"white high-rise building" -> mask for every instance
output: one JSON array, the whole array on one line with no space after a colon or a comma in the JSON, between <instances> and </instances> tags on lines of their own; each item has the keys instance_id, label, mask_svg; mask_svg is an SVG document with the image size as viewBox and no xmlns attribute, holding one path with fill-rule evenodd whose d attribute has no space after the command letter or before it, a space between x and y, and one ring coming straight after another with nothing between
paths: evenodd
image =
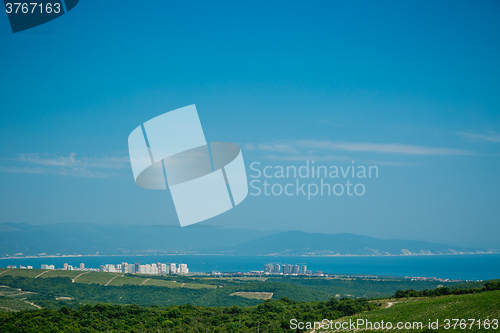
<instances>
[{"instance_id":1,"label":"white high-rise building","mask_svg":"<svg viewBox=\"0 0 500 333\"><path fill-rule=\"evenodd\" d=\"M84 263L80 263L80 268L81 270L85 269L85 264Z\"/></svg>"},{"instance_id":2,"label":"white high-rise building","mask_svg":"<svg viewBox=\"0 0 500 333\"><path fill-rule=\"evenodd\" d=\"M111 264L106 264L105 267L105 271L108 272L115 272L117 271L115 267L115 265Z\"/></svg>"},{"instance_id":3,"label":"white high-rise building","mask_svg":"<svg viewBox=\"0 0 500 333\"><path fill-rule=\"evenodd\" d=\"M139 273L146 274L157 274L158 270L156 266L156 264L147 264L145 265L140 265L140 269Z\"/></svg>"},{"instance_id":4,"label":"white high-rise building","mask_svg":"<svg viewBox=\"0 0 500 333\"><path fill-rule=\"evenodd\" d=\"M161 266L161 272L162 274L166 274L167 272L167 265L164 263L162 263Z\"/></svg>"},{"instance_id":5,"label":"white high-rise building","mask_svg":"<svg viewBox=\"0 0 500 333\"><path fill-rule=\"evenodd\" d=\"M179 264L179 273L182 274L186 274L188 273L188 269L187 264L181 264L183 263Z\"/></svg>"},{"instance_id":6,"label":"white high-rise building","mask_svg":"<svg viewBox=\"0 0 500 333\"><path fill-rule=\"evenodd\" d=\"M177 272L177 268L175 263L170 263L170 274L176 274Z\"/></svg>"}]
</instances>

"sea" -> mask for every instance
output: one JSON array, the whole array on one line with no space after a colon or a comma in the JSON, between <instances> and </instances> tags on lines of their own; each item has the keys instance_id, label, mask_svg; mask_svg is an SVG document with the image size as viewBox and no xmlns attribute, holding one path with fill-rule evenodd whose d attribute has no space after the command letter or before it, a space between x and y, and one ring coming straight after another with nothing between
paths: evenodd
<instances>
[{"instance_id":1,"label":"sea","mask_svg":"<svg viewBox=\"0 0 500 333\"><path fill-rule=\"evenodd\" d=\"M240 272L263 271L266 263L294 264L306 264L309 271L333 274L390 276L401 277L430 277L446 279L476 280L500 279L500 254L475 254L473 255L435 255L413 256L352 256L330 257L282 256L238 256L216 255L177 255L133 256L89 256L67 257L21 258L0 259L0 267L5 267L9 265L26 266L30 265L34 268L40 268L42 264L53 264L56 268L62 268L65 263L78 267L83 262L87 268L97 268L101 265L108 264L119 264L123 262L144 264L161 262L166 263L186 263L190 272L198 272L203 273L216 271L221 272Z\"/></svg>"}]
</instances>

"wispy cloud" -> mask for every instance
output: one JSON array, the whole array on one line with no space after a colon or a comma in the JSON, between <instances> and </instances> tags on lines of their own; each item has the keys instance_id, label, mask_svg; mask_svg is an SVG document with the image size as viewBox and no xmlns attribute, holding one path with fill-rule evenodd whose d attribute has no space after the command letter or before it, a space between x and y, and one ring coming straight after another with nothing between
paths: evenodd
<instances>
[{"instance_id":1,"label":"wispy cloud","mask_svg":"<svg viewBox=\"0 0 500 333\"><path fill-rule=\"evenodd\" d=\"M489 131L485 133L484 134L471 132L463 132L455 133L458 135L466 139L471 141L482 142L488 142L499 143L500 141L500 133L491 131Z\"/></svg>"},{"instance_id":2,"label":"wispy cloud","mask_svg":"<svg viewBox=\"0 0 500 333\"><path fill-rule=\"evenodd\" d=\"M295 140L291 141L280 141L272 143L245 145L244 149L291 153L295 153L299 154L305 150L326 150L375 153L390 154L419 155L473 155L474 153L470 151L458 149L420 146L395 143L388 143L384 144L376 143L337 142L327 140Z\"/></svg>"},{"instance_id":3,"label":"wispy cloud","mask_svg":"<svg viewBox=\"0 0 500 333\"><path fill-rule=\"evenodd\" d=\"M40 167L36 168L28 167L8 167L0 166L0 172L13 173L39 174L47 174L67 176L71 176L93 178L107 178L111 176L116 176L119 174L112 172L112 173L93 170L88 170L81 168L70 168L72 169L64 168L48 168Z\"/></svg>"},{"instance_id":4,"label":"wispy cloud","mask_svg":"<svg viewBox=\"0 0 500 333\"><path fill-rule=\"evenodd\" d=\"M112 157L108 156L98 157L89 157L83 156L80 158L76 158L76 153L72 153L67 156L51 154L46 153L44 154L19 154L15 160L23 162L38 164L48 166L73 167L95 168L112 169L119 169L130 166L130 164L128 156L120 157Z\"/></svg>"},{"instance_id":5,"label":"wispy cloud","mask_svg":"<svg viewBox=\"0 0 500 333\"><path fill-rule=\"evenodd\" d=\"M396 166L394 167L409 166L422 166L425 164L419 163L407 163L403 162L393 161L375 160L377 161L371 160L367 160L362 162L373 165Z\"/></svg>"},{"instance_id":6,"label":"wispy cloud","mask_svg":"<svg viewBox=\"0 0 500 333\"><path fill-rule=\"evenodd\" d=\"M296 145L307 148L317 148L335 150L361 152L365 152L391 154L422 155L472 155L473 152L465 150L446 148L427 147L415 145L409 145L397 143L389 143L385 144L367 143L339 142L309 140L296 141Z\"/></svg>"},{"instance_id":7,"label":"wispy cloud","mask_svg":"<svg viewBox=\"0 0 500 333\"><path fill-rule=\"evenodd\" d=\"M263 157L270 160L285 161L349 161L349 162L353 159L347 156L325 155L323 156L315 154L311 155L298 154L296 155L268 155Z\"/></svg>"},{"instance_id":8,"label":"wispy cloud","mask_svg":"<svg viewBox=\"0 0 500 333\"><path fill-rule=\"evenodd\" d=\"M268 143L264 143L254 144L250 143L244 145L244 149L249 150L254 150L269 151L285 153L299 153L299 149L298 151L292 142L284 142L276 141L278 142Z\"/></svg>"},{"instance_id":9,"label":"wispy cloud","mask_svg":"<svg viewBox=\"0 0 500 333\"><path fill-rule=\"evenodd\" d=\"M22 165L20 166L0 166L0 172L15 173L40 174L49 174L67 176L98 178L104 178L121 175L118 171L120 169L128 168L130 164L128 156L114 157L110 156L94 157L85 157L87 156L77 157L77 153L72 153L66 156L55 154L44 153L42 154L20 154L14 158L2 159Z\"/></svg>"}]
</instances>

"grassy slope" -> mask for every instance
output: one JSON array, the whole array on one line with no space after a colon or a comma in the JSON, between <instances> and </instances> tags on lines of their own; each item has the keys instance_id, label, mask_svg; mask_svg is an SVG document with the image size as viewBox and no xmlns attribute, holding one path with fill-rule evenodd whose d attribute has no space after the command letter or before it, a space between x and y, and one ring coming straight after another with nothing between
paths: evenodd
<instances>
[{"instance_id":1,"label":"grassy slope","mask_svg":"<svg viewBox=\"0 0 500 333\"><path fill-rule=\"evenodd\" d=\"M76 271L64 271L60 270L48 271L36 279L31 279L46 270L12 269L8 271L4 272L0 277L0 281L11 276L31 277L25 284L19 287L34 291L36 295L25 295L31 300L38 301L43 295L45 300L61 296L74 298L73 303L78 302L88 303L103 302L118 304L124 304L137 303L143 305L167 305L188 303L209 306L222 306L236 304L244 306L255 304L242 301L239 296L229 296L239 292L257 293L262 292L273 293L273 299L285 297L298 301L326 301L342 290L361 288L364 294L371 287L370 293L382 290L386 292L409 283L416 289L422 289L429 284L414 283L406 281L388 279L375 281L356 279L345 280L341 279L295 278L270 278L264 282L259 279L240 279L202 278L183 276L147 276L125 275L118 273L88 272L82 275L73 284L70 279L60 285L52 285L52 280L58 277L73 278L82 272ZM484 283L463 284L462 287L476 287ZM396 309L403 304L397 304L389 310ZM101 289L97 292L97 284ZM109 286L104 285L110 281Z\"/></svg>"},{"instance_id":2,"label":"grassy slope","mask_svg":"<svg viewBox=\"0 0 500 333\"><path fill-rule=\"evenodd\" d=\"M11 298L6 298L0 297L0 312L15 312L25 310L34 310L38 309L38 308L24 300Z\"/></svg>"},{"instance_id":3,"label":"grassy slope","mask_svg":"<svg viewBox=\"0 0 500 333\"><path fill-rule=\"evenodd\" d=\"M37 309L37 307L33 305L28 301L25 300L26 298L35 293L27 292L23 291L16 288L12 288L5 286L0 286L0 312L12 312L24 310L30 310Z\"/></svg>"},{"instance_id":4,"label":"grassy slope","mask_svg":"<svg viewBox=\"0 0 500 333\"><path fill-rule=\"evenodd\" d=\"M61 270L51 270L47 272L40 276L40 278L61 277L65 277L74 278L82 273L81 271Z\"/></svg>"},{"instance_id":5,"label":"grassy slope","mask_svg":"<svg viewBox=\"0 0 500 333\"><path fill-rule=\"evenodd\" d=\"M448 332L452 331L469 332L476 332L497 331L495 330L479 330L475 325L471 330L468 325L466 329L450 329L446 330L442 325L444 324L444 319L491 319L500 319L500 291L477 293L476 294L453 296L449 296L427 299L415 299L403 300L405 299L394 300L394 302L400 302L389 307L368 312L351 317L344 318L338 321L347 321L351 319L355 320L361 318L373 322L389 321L395 324L398 322L422 322L425 328L429 320L434 321L439 318L440 328L435 332ZM423 332L420 330L391 330L395 332ZM370 332L361 330L355 332Z\"/></svg>"},{"instance_id":6,"label":"grassy slope","mask_svg":"<svg viewBox=\"0 0 500 333\"><path fill-rule=\"evenodd\" d=\"M110 281L114 276L120 275L109 283L110 286L135 285L141 285L145 280L150 279L143 285L153 285L173 288L177 287L192 288L212 288L216 285L227 284L235 284L249 282L277 282L300 286L333 296L338 294L342 297L363 297L367 298L392 296L396 290L413 289L417 290L432 289L440 285L454 287L452 283L443 283L436 281L417 281L390 279L338 279L283 277L263 277L219 278L207 277L201 278L185 276L127 275L122 277L123 273L89 272L79 276L76 282L89 284L94 283L104 285ZM83 272L80 271L49 270L38 278L61 277L67 277L74 278ZM46 270L37 269L28 270L23 269L12 269L2 275L34 277ZM481 282L476 282L477 286L482 287Z\"/></svg>"},{"instance_id":7,"label":"grassy slope","mask_svg":"<svg viewBox=\"0 0 500 333\"><path fill-rule=\"evenodd\" d=\"M86 272L80 276L79 275L84 272L80 271L52 270L30 269L10 269L1 275L7 276L7 275L33 278L42 273L44 273L38 277L41 278L68 277L73 279L78 276L75 282L90 284L94 283L104 285L110 281L115 276L119 275L108 284L111 286L134 285L141 285L146 279L150 279L143 285L150 285L174 288L182 287L195 289L206 288L210 289L215 288L215 286L201 283L192 283L192 281L186 283L163 280L158 276L143 276L126 276L122 273L92 272Z\"/></svg>"},{"instance_id":8,"label":"grassy slope","mask_svg":"<svg viewBox=\"0 0 500 333\"><path fill-rule=\"evenodd\" d=\"M230 306L234 305L245 306L260 304L262 300L245 298L240 296L229 296L236 292L265 292L272 293L275 299L286 297L301 301L325 301L331 298L330 294L296 285L273 282L247 281L225 282L223 287L213 288L218 285L196 284L197 280L186 280L192 282L177 282L159 279L141 279L144 285L132 285L118 279L125 278L135 279L136 277L123 276L112 273L88 273L81 276L73 284L68 277L41 278L36 279L16 276L12 277L7 272L4 276L0 276L0 285L5 285L32 292L28 299L38 305L55 309L65 305L76 307L81 304L109 303L114 304L138 304L144 306L167 306L177 304L188 304L207 306ZM108 286L104 284L112 279L117 276ZM117 280L117 285L112 284Z\"/></svg>"}]
</instances>

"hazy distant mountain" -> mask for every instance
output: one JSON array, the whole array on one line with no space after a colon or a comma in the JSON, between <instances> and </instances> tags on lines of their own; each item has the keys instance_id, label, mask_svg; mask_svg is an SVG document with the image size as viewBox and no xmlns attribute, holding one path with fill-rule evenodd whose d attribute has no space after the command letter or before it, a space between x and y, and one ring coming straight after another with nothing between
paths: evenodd
<instances>
[{"instance_id":1,"label":"hazy distant mountain","mask_svg":"<svg viewBox=\"0 0 500 333\"><path fill-rule=\"evenodd\" d=\"M223 252L236 255L420 255L443 254L465 254L487 252L489 251L484 249L452 246L440 244L417 241L397 240L383 240L370 237L344 233L345 234L335 234L307 233L300 231L289 231L285 232L266 236L224 249Z\"/></svg>"},{"instance_id":2,"label":"hazy distant mountain","mask_svg":"<svg viewBox=\"0 0 500 333\"><path fill-rule=\"evenodd\" d=\"M19 255L20 256L45 254L50 255L98 254L179 253L202 253L211 252L214 245L226 247L263 237L272 233L263 231L221 228L206 226L195 226L183 228L161 225L156 226L140 225L102 225L69 223L42 225L41 226L24 224L2 223L0 227L0 257Z\"/></svg>"},{"instance_id":3,"label":"hazy distant mountain","mask_svg":"<svg viewBox=\"0 0 500 333\"><path fill-rule=\"evenodd\" d=\"M191 254L269 255L396 255L451 254L489 252L484 249L452 246L416 241L394 240L383 240L350 234L325 234L296 231L283 232L279 231L269 232L253 230L221 228L203 226L182 228L163 226L67 224L55 224L39 226L24 224L15 224L5 223L0 225L0 257L48 255L81 255L98 254L103 255L126 254L172 254L176 253Z\"/></svg>"}]
</instances>

